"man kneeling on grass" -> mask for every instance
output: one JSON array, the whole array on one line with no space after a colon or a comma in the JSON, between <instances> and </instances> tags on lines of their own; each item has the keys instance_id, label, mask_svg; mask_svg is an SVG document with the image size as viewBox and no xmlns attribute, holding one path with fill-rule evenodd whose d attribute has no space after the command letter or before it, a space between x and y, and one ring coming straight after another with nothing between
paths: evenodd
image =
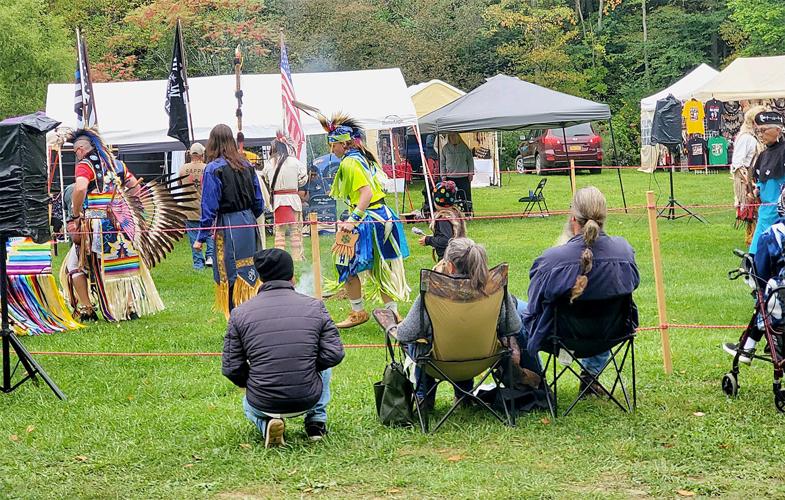
<instances>
[{"instance_id":1,"label":"man kneeling on grass","mask_svg":"<svg viewBox=\"0 0 785 500\"><path fill-rule=\"evenodd\" d=\"M284 444L284 418L305 414L305 430L310 440L318 440L327 434L326 424L327 418L326 407L330 399L329 387L332 367L340 363L344 356L344 350L336 327L322 302L294 291L294 269L292 257L286 251L273 248L255 254L255 267L263 284L257 296L235 308L231 313L224 342L221 372L235 384L246 389L243 405L246 416L263 434L266 448Z\"/></svg>"}]
</instances>

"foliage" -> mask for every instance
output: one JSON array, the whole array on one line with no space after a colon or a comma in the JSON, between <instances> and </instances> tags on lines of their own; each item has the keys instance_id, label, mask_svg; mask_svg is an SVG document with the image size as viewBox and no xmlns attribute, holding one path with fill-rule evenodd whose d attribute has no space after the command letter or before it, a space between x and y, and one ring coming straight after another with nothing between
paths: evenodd
<instances>
[{"instance_id":1,"label":"foliage","mask_svg":"<svg viewBox=\"0 0 785 500\"><path fill-rule=\"evenodd\" d=\"M485 17L489 25L488 34L492 37L497 37L499 42L496 46L496 54L501 60L504 68L528 81L572 93L581 93L585 82L585 76L576 70L568 53L568 45L577 39L578 34L574 12L559 0L531 3L524 0L502 0L486 8Z\"/></svg>"},{"instance_id":2,"label":"foliage","mask_svg":"<svg viewBox=\"0 0 785 500\"><path fill-rule=\"evenodd\" d=\"M54 82L67 81L69 75L73 75L75 51L66 31L62 19L58 16L46 14L44 0L16 0L12 2L0 2L0 82L0 119L9 116L30 113L42 109L45 99L47 84Z\"/></svg>"},{"instance_id":3,"label":"foliage","mask_svg":"<svg viewBox=\"0 0 785 500\"><path fill-rule=\"evenodd\" d=\"M246 57L243 72L276 72L278 67L278 28L284 29L293 71L332 71L400 67L408 84L439 78L467 91L482 83L485 78L504 72L551 88L610 104L613 114L617 143L628 162L638 161L638 103L641 98L667 86L705 61L719 69L735 55L775 55L785 44L785 5L767 0L499 0L345 0L338 8L333 0L93 0L77 7L71 0L24 0L25 4L47 1L51 23L58 24L62 18L68 28L81 27L88 42L95 80L164 78L168 73L175 19L182 19L190 76L231 73L233 47L241 43ZM63 80L67 74L48 65L48 73L35 72L22 80L29 83L14 92L20 102L31 102L24 108L43 107L43 94L36 81ZM17 63L0 65L0 81L12 81ZM53 29L53 46L71 47L60 30ZM647 11L647 41L643 38L642 7ZM37 49L27 59L40 59L46 52ZM6 51L8 61L26 52ZM34 34L40 23L30 23Z\"/></svg>"},{"instance_id":4,"label":"foliage","mask_svg":"<svg viewBox=\"0 0 785 500\"><path fill-rule=\"evenodd\" d=\"M724 31L732 40L732 45L741 55L752 56L760 56L780 54L785 46L785 3L766 0L728 0L728 6L732 11L729 24Z\"/></svg>"}]
</instances>

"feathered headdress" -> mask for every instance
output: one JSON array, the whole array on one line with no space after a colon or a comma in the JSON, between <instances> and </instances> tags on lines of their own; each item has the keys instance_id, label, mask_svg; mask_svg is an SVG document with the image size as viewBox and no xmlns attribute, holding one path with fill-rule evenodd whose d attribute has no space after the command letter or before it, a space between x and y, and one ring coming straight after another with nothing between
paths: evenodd
<instances>
[{"instance_id":1,"label":"feathered headdress","mask_svg":"<svg viewBox=\"0 0 785 500\"><path fill-rule=\"evenodd\" d=\"M344 142L353 141L359 146L362 140L362 128L357 120L342 112L335 113L331 118L327 118L319 109L298 101L292 101L295 106L310 116L318 120L328 135L328 142Z\"/></svg>"},{"instance_id":2,"label":"feathered headdress","mask_svg":"<svg viewBox=\"0 0 785 500\"><path fill-rule=\"evenodd\" d=\"M101 137L97 129L98 128L85 128L72 131L68 136L68 141L73 143L80 139L87 139L92 145L95 152L105 169L114 172L116 167L115 159Z\"/></svg>"}]
</instances>

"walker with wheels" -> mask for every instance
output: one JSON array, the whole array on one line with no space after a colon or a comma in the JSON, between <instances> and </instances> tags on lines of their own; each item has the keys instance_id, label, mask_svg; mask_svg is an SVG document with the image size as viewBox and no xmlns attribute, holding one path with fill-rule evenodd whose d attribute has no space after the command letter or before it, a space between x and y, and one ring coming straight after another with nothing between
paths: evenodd
<instances>
[{"instance_id":1,"label":"walker with wheels","mask_svg":"<svg viewBox=\"0 0 785 500\"><path fill-rule=\"evenodd\" d=\"M770 362L773 366L773 381L774 403L778 411L785 412L785 391L782 387L783 370L785 366L785 360L783 356L783 330L781 326L775 327L772 323L776 316L782 318L783 313L781 305L785 299L785 285L777 286L767 290L765 286L761 285L754 262L753 255L737 249L733 253L742 259L739 268L729 271L728 276L730 280L735 280L741 277L752 289L752 294L755 299L755 310L748 325L742 333L737 346L737 350L733 359L731 371L726 373L722 378L721 386L724 393L730 397L736 397L739 389L739 360L743 353L742 349L751 333L761 329L767 345L762 354L750 354L750 358Z\"/></svg>"}]
</instances>

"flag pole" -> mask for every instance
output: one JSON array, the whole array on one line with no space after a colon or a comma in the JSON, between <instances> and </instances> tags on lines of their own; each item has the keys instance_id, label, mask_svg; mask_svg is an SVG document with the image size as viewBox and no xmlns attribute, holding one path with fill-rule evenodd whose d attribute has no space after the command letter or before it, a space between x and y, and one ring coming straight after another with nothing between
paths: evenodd
<instances>
[{"instance_id":1,"label":"flag pole","mask_svg":"<svg viewBox=\"0 0 785 500\"><path fill-rule=\"evenodd\" d=\"M92 109L92 116L94 116L94 126L97 127L98 123L97 109L95 96L92 87L92 77L89 63L87 42L81 36L77 29L81 47L80 51L81 57L81 63L85 71L85 75L80 78L82 90L83 123L86 116L87 121L85 126L90 126L90 110L85 99L85 95L89 95L89 97ZM86 88L89 84L89 92L87 92Z\"/></svg>"},{"instance_id":2,"label":"flag pole","mask_svg":"<svg viewBox=\"0 0 785 500\"><path fill-rule=\"evenodd\" d=\"M187 64L186 51L184 47L182 32L181 21L179 17L177 20L177 34L178 34L181 51L183 70L183 76L184 92L187 109L187 119L190 133L189 142L193 142L195 139L195 135L193 130L189 86L187 80Z\"/></svg>"},{"instance_id":3,"label":"flag pole","mask_svg":"<svg viewBox=\"0 0 785 500\"><path fill-rule=\"evenodd\" d=\"M242 101L243 93L241 87L241 70L243 62L242 54L240 50L240 45L238 44L235 50L234 61L234 68L236 83L235 97L237 98L237 107L236 111L237 123L237 128L238 132L242 132Z\"/></svg>"},{"instance_id":4,"label":"flag pole","mask_svg":"<svg viewBox=\"0 0 785 500\"><path fill-rule=\"evenodd\" d=\"M81 123L78 125L83 128L89 123L89 117L87 114L85 95L86 96L85 81L88 76L87 74L82 74L83 70L86 66L83 56L84 56L83 43L79 28L76 28L76 39L77 59L77 63L79 70L79 83L81 91L81 100L80 104L82 112L81 114L82 118Z\"/></svg>"},{"instance_id":5,"label":"flag pole","mask_svg":"<svg viewBox=\"0 0 785 500\"><path fill-rule=\"evenodd\" d=\"M284 46L284 31L283 27L279 27L279 49L282 53ZM288 134L286 126L286 110L283 108L285 107L282 100L282 126L281 130ZM279 60L279 72L281 64ZM295 149L297 146L295 144ZM293 88L293 81L292 86Z\"/></svg>"}]
</instances>

